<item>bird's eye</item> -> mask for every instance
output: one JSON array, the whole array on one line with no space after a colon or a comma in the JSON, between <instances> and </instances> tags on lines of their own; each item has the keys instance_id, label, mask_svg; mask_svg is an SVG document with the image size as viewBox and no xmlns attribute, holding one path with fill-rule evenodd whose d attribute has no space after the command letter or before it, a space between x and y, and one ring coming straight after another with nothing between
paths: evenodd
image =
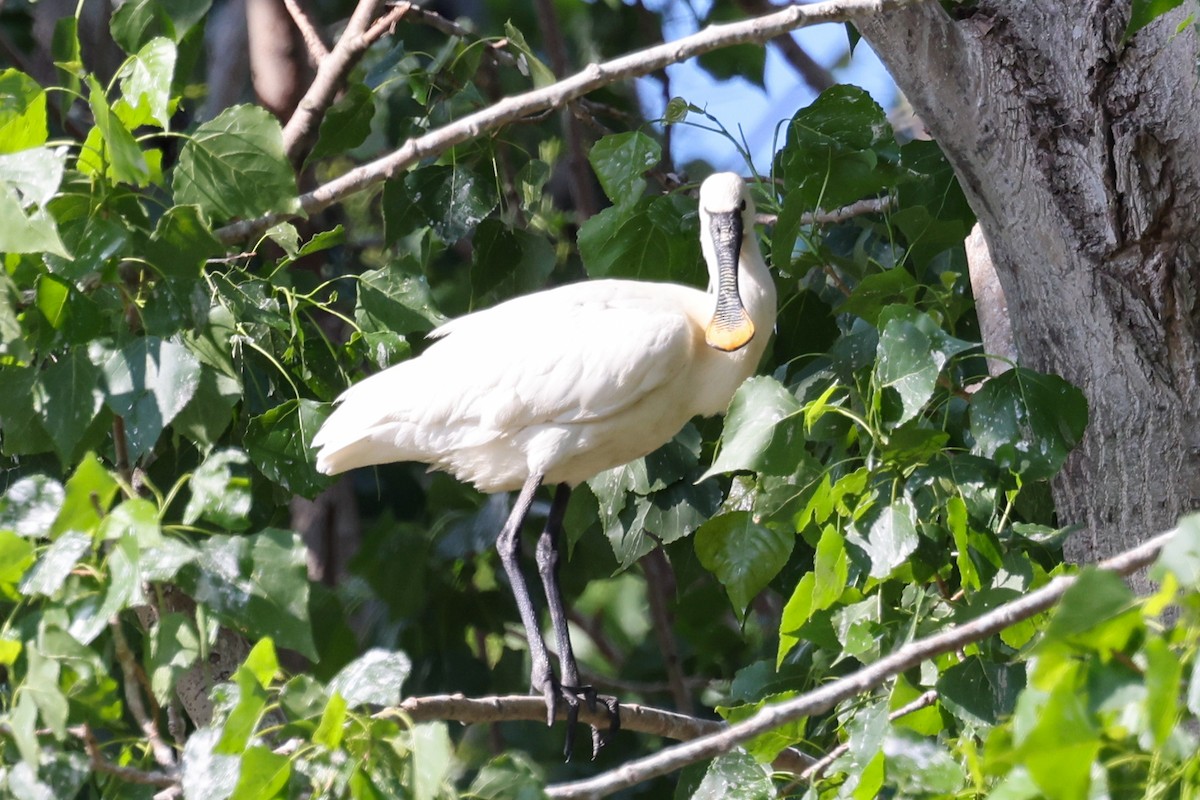
<instances>
[{"instance_id":1,"label":"bird's eye","mask_svg":"<svg viewBox=\"0 0 1200 800\"><path fill-rule=\"evenodd\" d=\"M739 210L741 211L745 211L747 207L747 203L745 199L742 199L739 203Z\"/></svg>"}]
</instances>

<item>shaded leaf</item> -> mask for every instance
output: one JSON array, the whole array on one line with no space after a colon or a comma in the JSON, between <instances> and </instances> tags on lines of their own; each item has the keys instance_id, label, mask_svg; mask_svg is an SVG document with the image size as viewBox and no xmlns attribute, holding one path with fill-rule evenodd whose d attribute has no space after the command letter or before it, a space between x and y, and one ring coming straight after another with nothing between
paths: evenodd
<instances>
[{"instance_id":1,"label":"shaded leaf","mask_svg":"<svg viewBox=\"0 0 1200 800\"><path fill-rule=\"evenodd\" d=\"M1079 389L1057 376L1041 374L1020 366L990 379L972 398L970 406L970 430L975 442L973 451L995 460L998 464L1031 480L1051 477L1060 469L1069 453L1081 440L1087 421L1087 401Z\"/></svg>"},{"instance_id":2,"label":"shaded leaf","mask_svg":"<svg viewBox=\"0 0 1200 800\"><path fill-rule=\"evenodd\" d=\"M211 609L229 624L256 637L269 636L282 647L293 648L310 659L316 656L308 614L307 550L296 533L269 528L257 534L238 536L215 535L203 541L196 560L179 574L196 601Z\"/></svg>"},{"instance_id":3,"label":"shaded leaf","mask_svg":"<svg viewBox=\"0 0 1200 800\"><path fill-rule=\"evenodd\" d=\"M695 534L695 549L701 564L715 575L725 588L735 612L741 619L751 601L783 567L791 552L795 538L793 534L774 530L756 523L749 512L740 511L718 516L702 526Z\"/></svg>"},{"instance_id":4,"label":"shaded leaf","mask_svg":"<svg viewBox=\"0 0 1200 800\"><path fill-rule=\"evenodd\" d=\"M138 339L110 356L103 366L106 389L106 402L113 412L123 418L130 459L134 461L152 449L165 428L193 397L200 379L200 363L192 352L177 342L146 336Z\"/></svg>"},{"instance_id":5,"label":"shaded leaf","mask_svg":"<svg viewBox=\"0 0 1200 800\"><path fill-rule=\"evenodd\" d=\"M298 208L294 173L284 154L281 128L275 118L264 108L242 105L228 108L215 118L200 125L181 150L172 185L176 204L196 204L214 219L223 220L239 217L250 217L269 212L295 212Z\"/></svg>"}]
</instances>

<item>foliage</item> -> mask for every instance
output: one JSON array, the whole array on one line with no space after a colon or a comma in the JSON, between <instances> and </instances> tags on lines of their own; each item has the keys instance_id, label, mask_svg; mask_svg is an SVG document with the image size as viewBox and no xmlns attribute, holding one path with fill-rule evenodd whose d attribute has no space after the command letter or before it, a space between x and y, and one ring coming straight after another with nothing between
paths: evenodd
<instances>
[{"instance_id":1,"label":"foliage","mask_svg":"<svg viewBox=\"0 0 1200 800\"><path fill-rule=\"evenodd\" d=\"M160 771L136 705L140 702L180 752L179 779L189 798L531 796L543 782L593 772L659 746L623 733L595 765L558 764L559 733L522 723L501 728L506 753L492 757L484 730L414 723L394 708L403 699L442 691L476 694L524 689L525 656L490 546L507 506L409 464L355 475L364 539L336 587L313 581L288 506L332 485L316 473L308 444L338 393L357 378L419 353L440 321L548 285L592 276L704 283L693 198L669 182L660 128L648 125L598 138L588 159L611 206L583 221L553 202L549 184L566 157L553 120L466 142L389 181L378 195L274 228L244 251L222 247L215 231L234 219L297 209L297 173L285 155L280 124L263 109L240 104L196 126L185 121L200 90L193 68L205 5L124 3L110 25L127 58L107 87L82 62L73 18L58 27L59 86L45 87L15 68L0 73L0 609L2 787L13 796L148 796L115 767ZM783 145L755 192L771 222L759 232L776 273L781 317L761 373L739 389L724 420L697 420L658 453L594 478L574 494L566 519L574 547L566 589L591 629L578 645L596 680L649 686L622 697L661 705L666 658L647 621L645 555L661 546L676 578L673 634L685 674L704 678L703 702L731 720L820 685L905 644L1029 592L1064 572L1047 486L1083 433L1087 406L1078 388L1020 366L989 378L977 332L962 243L974 218L936 144L896 141L882 108L858 88L838 85L785 122ZM912 671L827 713L777 731L682 777L678 796L1174 796L1197 784L1200 523L1189 519L1159 562L1160 593L1138 600L1111 574L1086 569L1059 608ZM524 35L537 27L517 11L503 32L522 71L484 63L482 43L408 26L372 49L323 125L306 167L320 176L486 103L488 81L514 92L551 79ZM569 11L563 23L598 57L628 48L629 6L596 4ZM767 765L787 745L823 753L843 744L844 752L810 785L773 780ZM813 221L813 213L874 196L892 198L890 208L837 222ZM728 52L701 61L718 78L763 67ZM211 675L233 631L251 644L228 675ZM91 126L75 140L60 125L75 94ZM682 97L670 105L670 124L692 124L705 113ZM930 689L937 702L891 721L888 716ZM614 88L604 100L630 108L630 98ZM211 702L182 699L196 684Z\"/></svg>"}]
</instances>

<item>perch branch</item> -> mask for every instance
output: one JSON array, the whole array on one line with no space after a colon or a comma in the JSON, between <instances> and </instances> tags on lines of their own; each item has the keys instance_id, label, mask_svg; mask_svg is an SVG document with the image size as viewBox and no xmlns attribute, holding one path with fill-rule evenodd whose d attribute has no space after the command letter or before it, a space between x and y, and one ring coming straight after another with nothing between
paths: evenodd
<instances>
[{"instance_id":1,"label":"perch branch","mask_svg":"<svg viewBox=\"0 0 1200 800\"><path fill-rule=\"evenodd\" d=\"M546 793L551 798L591 799L604 797L652 778L672 772L689 764L718 756L757 736L799 719L827 712L838 703L878 687L888 679L940 654L953 651L997 633L1054 605L1075 581L1074 577L1057 577L1045 586L981 615L970 622L909 643L889 655L846 676L788 701L766 707L748 719L724 729L662 750L655 754L628 762L620 767L592 778L548 787ZM1102 568L1125 576L1150 564L1175 532L1171 530L1097 565Z\"/></svg>"},{"instance_id":2,"label":"perch branch","mask_svg":"<svg viewBox=\"0 0 1200 800\"><path fill-rule=\"evenodd\" d=\"M455 694L407 698L398 707L379 712L376 716L387 716L399 713L414 722L453 720L466 724L508 721L544 721L546 717L546 703L541 697L529 695L498 696L475 698ZM621 704L621 729L685 741L729 730L724 722L703 719L637 704ZM776 759L775 766L782 771L799 773L817 763L812 757L793 748L788 748ZM604 728L610 723L607 709L601 705L590 711L586 705L581 705L577 722ZM567 710L559 707L557 719L565 721Z\"/></svg>"},{"instance_id":3,"label":"perch branch","mask_svg":"<svg viewBox=\"0 0 1200 800\"><path fill-rule=\"evenodd\" d=\"M600 64L592 64L571 76L551 85L502 99L495 104L408 141L388 155L354 169L299 197L300 213L310 215L389 178L421 160L443 153L453 146L539 112L557 108L593 90L629 78L646 75L664 67L713 50L738 44L761 43L782 33L813 24L845 21L886 12L926 0L826 0L814 4L789 6L770 14L740 22L710 26L693 35L632 53ZM277 212L227 225L215 232L224 245L243 241L296 214ZM299 135L291 130L304 129L303 114L314 119L320 114L306 110L311 103L307 95L285 129L285 144ZM320 69L310 94L324 81L337 82L323 76L334 73L332 63L344 44L347 51L351 37L344 35ZM364 0L355 16L368 4L373 10L380 0Z\"/></svg>"}]
</instances>

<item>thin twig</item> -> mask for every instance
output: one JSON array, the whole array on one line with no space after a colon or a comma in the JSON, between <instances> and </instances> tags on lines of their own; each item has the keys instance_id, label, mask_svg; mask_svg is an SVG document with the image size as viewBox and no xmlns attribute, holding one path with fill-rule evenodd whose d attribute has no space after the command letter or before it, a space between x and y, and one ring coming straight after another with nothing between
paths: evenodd
<instances>
[{"instance_id":1,"label":"thin twig","mask_svg":"<svg viewBox=\"0 0 1200 800\"><path fill-rule=\"evenodd\" d=\"M224 244L243 241L286 219L303 214L312 215L337 202L377 184L420 161L534 113L555 108L596 89L629 78L640 76L704 53L734 45L765 41L786 31L813 24L850 21L863 16L883 13L928 0L826 0L814 4L789 6L774 13L746 21L711 26L693 35L631 53L600 64L591 64L574 75L547 86L510 97L404 143L392 153L354 169L299 197L300 212L277 212L227 225L214 232ZM326 70L325 63L332 62L348 36L344 35L318 73L314 89ZM285 127L285 143L292 142L305 125L298 121L290 138ZM288 125L290 129L299 114L306 114L307 96ZM362 0L373 7L378 0Z\"/></svg>"},{"instance_id":2,"label":"thin twig","mask_svg":"<svg viewBox=\"0 0 1200 800\"><path fill-rule=\"evenodd\" d=\"M68 732L80 739L83 743L89 758L90 765L93 771L111 775L129 783L162 787L171 787L179 785L179 779L173 773L143 770L116 764L105 758L89 725L85 724L68 728Z\"/></svg>"},{"instance_id":3,"label":"thin twig","mask_svg":"<svg viewBox=\"0 0 1200 800\"><path fill-rule=\"evenodd\" d=\"M823 713L845 700L873 689L892 677L936 656L986 638L1052 607L1075 581L1074 577L1060 576L1041 588L983 614L969 622L909 643L891 654L846 676L788 701L766 707L751 717L724 730L664 749L652 755L628 762L616 769L585 780L551 786L545 791L549 798L600 798L693 763L718 756L757 736L799 719ZM1150 564L1175 532L1171 530L1097 565L1103 569L1126 575Z\"/></svg>"},{"instance_id":4,"label":"thin twig","mask_svg":"<svg viewBox=\"0 0 1200 800\"><path fill-rule=\"evenodd\" d=\"M582 224L599 210L594 186L595 182L588 161L583 132L578 118L570 111L570 103L561 115L564 136L567 144L567 164L571 177L569 189L574 206L577 224ZM552 70L556 78L560 80L566 76L570 68L566 44L553 0L534 0L534 9Z\"/></svg>"},{"instance_id":5,"label":"thin twig","mask_svg":"<svg viewBox=\"0 0 1200 800\"><path fill-rule=\"evenodd\" d=\"M283 0L286 8L291 16L304 41L310 57L314 66L318 66L324 58L329 55L329 51L321 37L306 12L300 5L298 0Z\"/></svg>"},{"instance_id":6,"label":"thin twig","mask_svg":"<svg viewBox=\"0 0 1200 800\"><path fill-rule=\"evenodd\" d=\"M129 487L133 487L133 476L129 458L128 445L123 417L119 415L114 415L112 424L115 459L115 466L125 485Z\"/></svg>"},{"instance_id":7,"label":"thin twig","mask_svg":"<svg viewBox=\"0 0 1200 800\"><path fill-rule=\"evenodd\" d=\"M645 574L652 627L661 653L673 700L678 711L685 714L694 714L693 698L687 684L674 635L674 626L669 601L675 594L676 586L674 574L662 548L658 545L640 560Z\"/></svg>"},{"instance_id":8,"label":"thin twig","mask_svg":"<svg viewBox=\"0 0 1200 800\"><path fill-rule=\"evenodd\" d=\"M797 788L801 781L811 781L820 777L831 764L850 749L850 742L846 741L833 748L830 752L803 771L800 775L800 779L783 790L781 794L786 796L789 790ZM889 714L888 720L893 722L903 717L934 704L938 698L938 693L934 690L928 690L916 699Z\"/></svg>"},{"instance_id":9,"label":"thin twig","mask_svg":"<svg viewBox=\"0 0 1200 800\"><path fill-rule=\"evenodd\" d=\"M119 618L115 616L108 622L112 632L115 652L123 673L126 702L128 708L146 737L156 761L164 767L172 770L175 766L175 754L171 747L161 737L155 720L148 712L140 693L139 667L124 635Z\"/></svg>"},{"instance_id":10,"label":"thin twig","mask_svg":"<svg viewBox=\"0 0 1200 800\"><path fill-rule=\"evenodd\" d=\"M546 704L543 697L528 695L495 696L475 698L455 694L407 698L397 707L378 712L375 717L386 717L399 714L414 722L453 720L464 724L489 723L508 721L546 721ZM637 704L620 704L621 730L685 741L727 730L729 726L724 722L704 719ZM813 758L794 748L789 748L780 754L775 763L776 768L782 771L799 773L816 762ZM607 708L601 703L593 711L584 704L579 708L578 723L606 728L610 722ZM566 720L567 710L561 703L556 719Z\"/></svg>"},{"instance_id":11,"label":"thin twig","mask_svg":"<svg viewBox=\"0 0 1200 800\"><path fill-rule=\"evenodd\" d=\"M397 7L404 6L408 7L406 16L411 22L423 24L446 35L469 40L479 40L478 36L471 31L455 22L433 11L416 6L411 3L394 0L389 0L388 4ZM517 67L518 59L503 49L501 43L495 43L488 46L484 52L497 63L509 67Z\"/></svg>"},{"instance_id":12,"label":"thin twig","mask_svg":"<svg viewBox=\"0 0 1200 800\"><path fill-rule=\"evenodd\" d=\"M818 209L812 212L806 212L801 215L799 225L804 226L818 224L830 224L844 221L856 217L874 213L882 213L893 208L896 202L895 197L889 195L881 198L867 198L837 209L827 210ZM778 220L778 215L772 214L756 214L756 221L762 224L775 224Z\"/></svg>"}]
</instances>

